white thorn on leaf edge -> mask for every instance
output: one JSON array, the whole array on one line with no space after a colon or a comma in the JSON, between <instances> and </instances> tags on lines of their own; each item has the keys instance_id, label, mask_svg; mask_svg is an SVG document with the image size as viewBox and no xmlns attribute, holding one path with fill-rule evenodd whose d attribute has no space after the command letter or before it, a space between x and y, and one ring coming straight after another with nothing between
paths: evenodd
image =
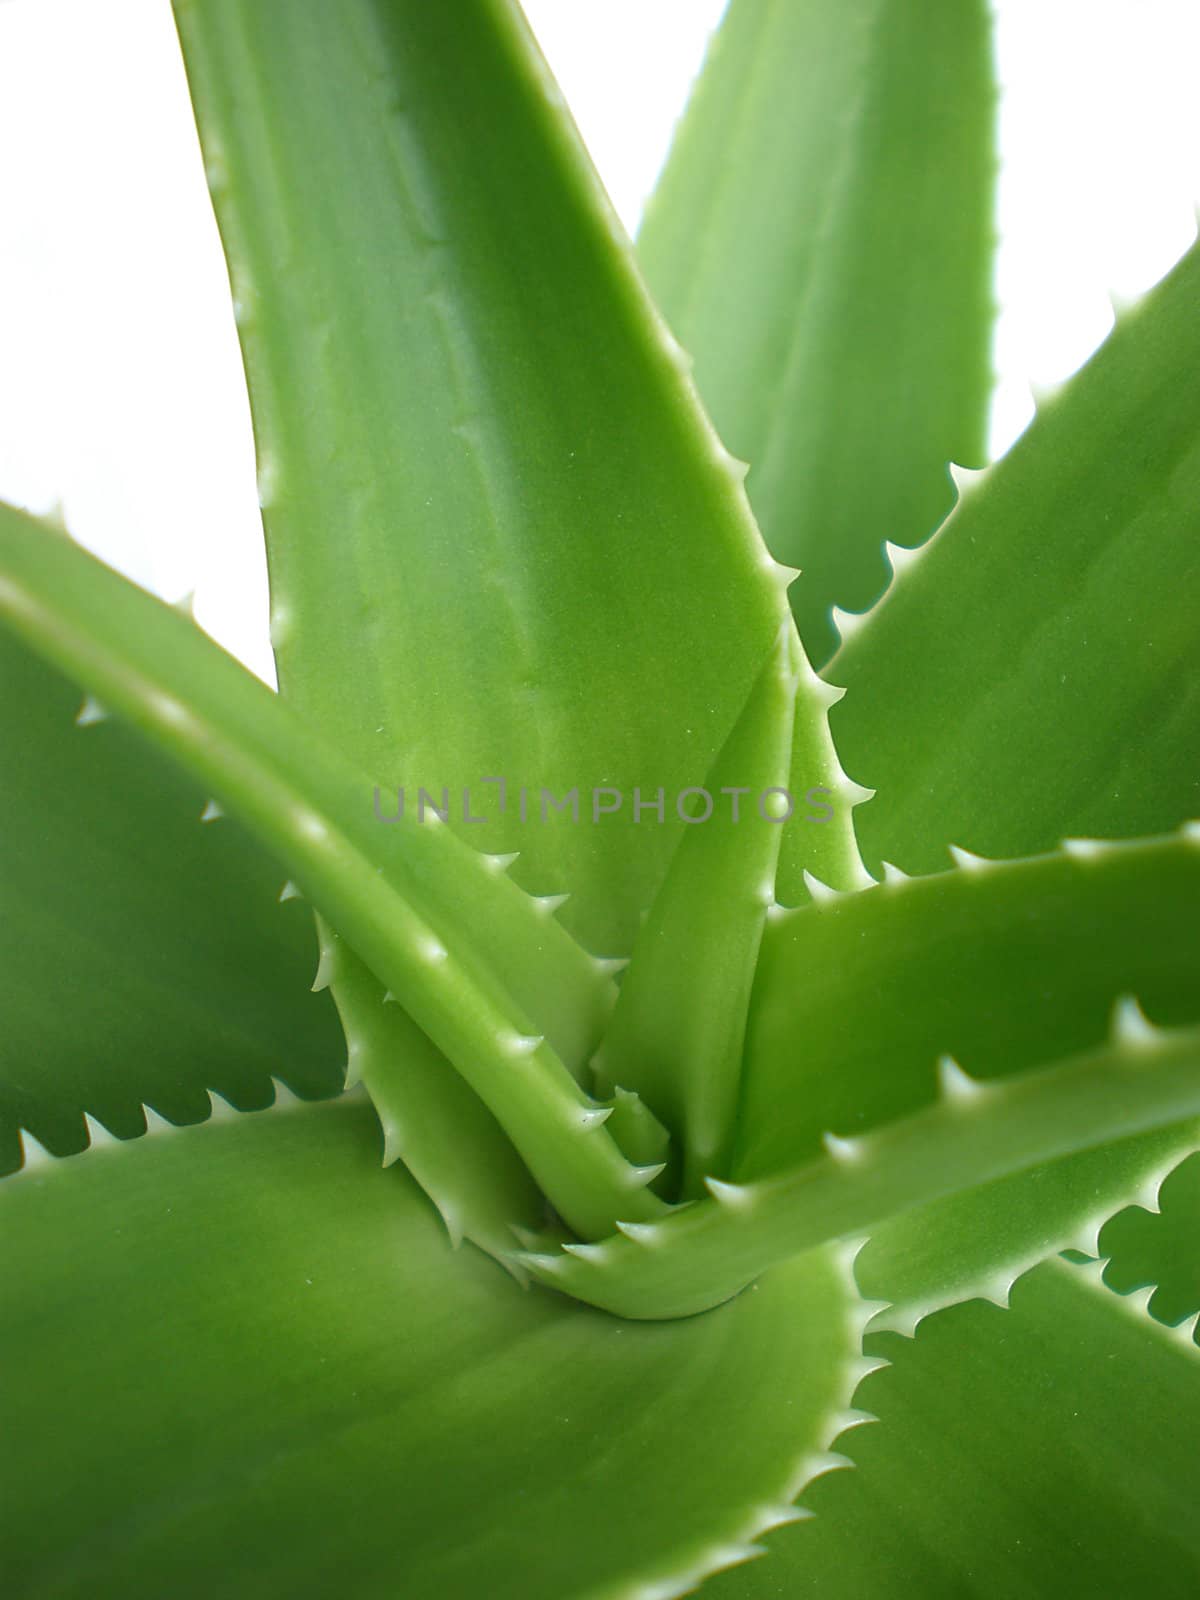
<instances>
[{"instance_id":1,"label":"white thorn on leaf edge","mask_svg":"<svg viewBox=\"0 0 1200 1600\"><path fill-rule=\"evenodd\" d=\"M946 847L955 865L959 870L971 873L983 871L994 864L990 861L959 846L953 844Z\"/></svg>"},{"instance_id":2,"label":"white thorn on leaf edge","mask_svg":"<svg viewBox=\"0 0 1200 1600\"><path fill-rule=\"evenodd\" d=\"M618 1220L613 1224L618 1231L633 1242L640 1245L649 1245L657 1242L659 1235L659 1230L656 1224L628 1222Z\"/></svg>"},{"instance_id":3,"label":"white thorn on leaf edge","mask_svg":"<svg viewBox=\"0 0 1200 1600\"><path fill-rule=\"evenodd\" d=\"M88 694L76 715L75 724L81 727L93 725L108 719L110 714L94 697Z\"/></svg>"},{"instance_id":4,"label":"white thorn on leaf edge","mask_svg":"<svg viewBox=\"0 0 1200 1600\"><path fill-rule=\"evenodd\" d=\"M818 879L807 869L803 869L802 874L803 881L814 903L821 904L841 898L841 891L837 890Z\"/></svg>"},{"instance_id":5,"label":"white thorn on leaf edge","mask_svg":"<svg viewBox=\"0 0 1200 1600\"><path fill-rule=\"evenodd\" d=\"M599 1243L565 1242L562 1246L563 1250L571 1256L590 1264L597 1265L603 1264L609 1258L610 1250L606 1244Z\"/></svg>"},{"instance_id":6,"label":"white thorn on leaf edge","mask_svg":"<svg viewBox=\"0 0 1200 1600\"><path fill-rule=\"evenodd\" d=\"M988 468L969 468L951 461L948 465L949 474L957 491L960 502L972 493L987 474Z\"/></svg>"},{"instance_id":7,"label":"white thorn on leaf edge","mask_svg":"<svg viewBox=\"0 0 1200 1600\"><path fill-rule=\"evenodd\" d=\"M22 1153L21 1171L35 1170L48 1165L56 1159L48 1149L28 1130L22 1129L17 1133Z\"/></svg>"},{"instance_id":8,"label":"white thorn on leaf edge","mask_svg":"<svg viewBox=\"0 0 1200 1600\"><path fill-rule=\"evenodd\" d=\"M1079 860L1091 860L1105 853L1105 843L1099 840L1083 838L1064 838L1061 842L1061 850L1069 857Z\"/></svg>"},{"instance_id":9,"label":"white thorn on leaf edge","mask_svg":"<svg viewBox=\"0 0 1200 1600\"><path fill-rule=\"evenodd\" d=\"M544 1043L544 1036L519 1034L514 1032L500 1037L498 1041L502 1049L508 1054L514 1056L530 1056Z\"/></svg>"},{"instance_id":10,"label":"white thorn on leaf edge","mask_svg":"<svg viewBox=\"0 0 1200 1600\"><path fill-rule=\"evenodd\" d=\"M911 881L911 876L891 862L881 861L883 876L881 882L888 885L898 885Z\"/></svg>"},{"instance_id":11,"label":"white thorn on leaf edge","mask_svg":"<svg viewBox=\"0 0 1200 1600\"><path fill-rule=\"evenodd\" d=\"M218 801L209 798L200 817L200 821L206 823L223 818L226 814Z\"/></svg>"},{"instance_id":12,"label":"white thorn on leaf edge","mask_svg":"<svg viewBox=\"0 0 1200 1600\"><path fill-rule=\"evenodd\" d=\"M824 679L814 675L809 684L811 695L821 709L827 711L842 700L848 691L845 687L827 683Z\"/></svg>"},{"instance_id":13,"label":"white thorn on leaf edge","mask_svg":"<svg viewBox=\"0 0 1200 1600\"><path fill-rule=\"evenodd\" d=\"M666 1163L661 1162L650 1164L628 1166L627 1170L629 1177L630 1186L634 1188L643 1188L652 1183L665 1169Z\"/></svg>"},{"instance_id":14,"label":"white thorn on leaf edge","mask_svg":"<svg viewBox=\"0 0 1200 1600\"><path fill-rule=\"evenodd\" d=\"M614 1107L607 1106L605 1107L588 1108L578 1112L578 1124L586 1131L590 1131L603 1125L613 1113Z\"/></svg>"},{"instance_id":15,"label":"white thorn on leaf edge","mask_svg":"<svg viewBox=\"0 0 1200 1600\"><path fill-rule=\"evenodd\" d=\"M843 774L838 786L839 792L842 798L848 801L851 808L856 807L874 798L877 791L856 782Z\"/></svg>"},{"instance_id":16,"label":"white thorn on leaf edge","mask_svg":"<svg viewBox=\"0 0 1200 1600\"><path fill-rule=\"evenodd\" d=\"M871 613L867 611L859 613L849 612L835 605L830 608L831 619L843 645L849 641L864 625Z\"/></svg>"},{"instance_id":17,"label":"white thorn on leaf edge","mask_svg":"<svg viewBox=\"0 0 1200 1600\"><path fill-rule=\"evenodd\" d=\"M1160 1031L1149 1022L1135 997L1126 995L1119 998L1114 1005L1110 1028L1110 1037L1114 1043L1134 1051L1144 1051L1162 1043Z\"/></svg>"},{"instance_id":18,"label":"white thorn on leaf edge","mask_svg":"<svg viewBox=\"0 0 1200 1600\"><path fill-rule=\"evenodd\" d=\"M611 958L593 957L592 961L594 969L605 977L614 977L628 967L630 962L630 957L615 957Z\"/></svg>"},{"instance_id":19,"label":"white thorn on leaf edge","mask_svg":"<svg viewBox=\"0 0 1200 1600\"><path fill-rule=\"evenodd\" d=\"M850 1163L860 1159L864 1150L864 1141L844 1138L827 1131L821 1135L821 1142L826 1154L838 1163Z\"/></svg>"},{"instance_id":20,"label":"white thorn on leaf edge","mask_svg":"<svg viewBox=\"0 0 1200 1600\"><path fill-rule=\"evenodd\" d=\"M943 1054L937 1061L937 1074L939 1094L944 1101L955 1104L963 1104L977 1100L986 1093L985 1086L968 1075L951 1055Z\"/></svg>"},{"instance_id":21,"label":"white thorn on leaf edge","mask_svg":"<svg viewBox=\"0 0 1200 1600\"><path fill-rule=\"evenodd\" d=\"M311 988L311 992L316 993L328 988L332 975L332 952L326 948L322 948L319 955L318 965Z\"/></svg>"},{"instance_id":22,"label":"white thorn on leaf edge","mask_svg":"<svg viewBox=\"0 0 1200 1600\"><path fill-rule=\"evenodd\" d=\"M544 896L530 896L537 911L541 914L547 916L553 916L570 898L569 893Z\"/></svg>"},{"instance_id":23,"label":"white thorn on leaf edge","mask_svg":"<svg viewBox=\"0 0 1200 1600\"><path fill-rule=\"evenodd\" d=\"M483 853L481 858L486 868L496 873L506 872L519 857L519 851L503 854L493 854Z\"/></svg>"},{"instance_id":24,"label":"white thorn on leaf edge","mask_svg":"<svg viewBox=\"0 0 1200 1600\"><path fill-rule=\"evenodd\" d=\"M704 1183L711 1197L720 1205L731 1210L747 1210L753 1206L755 1198L752 1187L748 1185L731 1183L712 1177L705 1177Z\"/></svg>"},{"instance_id":25,"label":"white thorn on leaf edge","mask_svg":"<svg viewBox=\"0 0 1200 1600\"><path fill-rule=\"evenodd\" d=\"M293 881L289 880L283 886L278 897L279 903L284 903L290 900L295 899L302 898L302 892Z\"/></svg>"},{"instance_id":26,"label":"white thorn on leaf edge","mask_svg":"<svg viewBox=\"0 0 1200 1600\"><path fill-rule=\"evenodd\" d=\"M905 547L889 541L885 541L884 550L892 570L893 578L897 578L918 559L922 552L923 546Z\"/></svg>"},{"instance_id":27,"label":"white thorn on leaf edge","mask_svg":"<svg viewBox=\"0 0 1200 1600\"><path fill-rule=\"evenodd\" d=\"M207 1092L210 1104L210 1115L208 1120L212 1122L221 1122L239 1119L241 1115L237 1108L216 1091L209 1088Z\"/></svg>"},{"instance_id":28,"label":"white thorn on leaf edge","mask_svg":"<svg viewBox=\"0 0 1200 1600\"><path fill-rule=\"evenodd\" d=\"M86 1112L82 1115L88 1138L88 1148L92 1149L115 1144L119 1142L115 1136L97 1120Z\"/></svg>"},{"instance_id":29,"label":"white thorn on leaf edge","mask_svg":"<svg viewBox=\"0 0 1200 1600\"><path fill-rule=\"evenodd\" d=\"M169 1121L149 1105L143 1104L142 1111L146 1127L145 1136L167 1133L173 1133L177 1130L177 1126Z\"/></svg>"}]
</instances>

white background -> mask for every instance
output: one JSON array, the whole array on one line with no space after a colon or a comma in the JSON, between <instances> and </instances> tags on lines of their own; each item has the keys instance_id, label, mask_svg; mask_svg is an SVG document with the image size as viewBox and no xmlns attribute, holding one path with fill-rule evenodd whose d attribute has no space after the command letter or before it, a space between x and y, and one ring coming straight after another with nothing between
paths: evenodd
<instances>
[{"instance_id":1,"label":"white background","mask_svg":"<svg viewBox=\"0 0 1200 1600\"><path fill-rule=\"evenodd\" d=\"M0 495L40 510L60 501L75 536L171 599L198 586L200 618L221 640L270 677L265 634L266 592L249 421L224 272L195 141L167 0L0 0ZM1194 202L1200 197L1200 9L1195 0L997 0L997 52L1002 83L999 292L993 452L999 454L1029 420L1029 386L1051 384L1073 372L1112 326L1108 292L1133 297L1161 276L1195 236ZM633 230L723 0L525 0L528 13L626 226Z\"/></svg>"}]
</instances>

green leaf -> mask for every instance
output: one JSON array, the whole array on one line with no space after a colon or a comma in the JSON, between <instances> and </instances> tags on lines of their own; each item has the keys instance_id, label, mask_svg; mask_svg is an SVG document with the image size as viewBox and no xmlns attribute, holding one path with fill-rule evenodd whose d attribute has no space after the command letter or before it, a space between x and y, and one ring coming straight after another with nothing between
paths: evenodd
<instances>
[{"instance_id":1,"label":"green leaf","mask_svg":"<svg viewBox=\"0 0 1200 1600\"><path fill-rule=\"evenodd\" d=\"M124 1137L141 1131L143 1101L174 1122L193 1121L208 1114L210 1087L243 1108L270 1102L274 1074L303 1096L331 1095L342 1088L344 1057L337 1021L327 999L306 994L316 955L310 917L303 906L277 903L282 877L273 861L231 821L200 825L207 796L135 732L111 719L77 726L81 694L6 631L0 630L0 830L5 845L0 887L0 970L3 974L3 1020L0 1026L0 1171L19 1162L17 1130L22 1125L59 1154L87 1145L83 1112Z\"/></svg>"},{"instance_id":2,"label":"green leaf","mask_svg":"<svg viewBox=\"0 0 1200 1600\"><path fill-rule=\"evenodd\" d=\"M939 1091L939 1058L949 1056L973 1076L988 1080L1088 1049L1105 1038L1117 999L1135 995L1156 1023L1200 1023L1200 943L1194 934L1200 886L1200 829L1178 836L1003 863L971 862L928 878L886 881L864 893L830 898L768 924L748 1029L740 1135L732 1173L738 1179L765 1176L820 1148L822 1134L852 1135L930 1103Z\"/></svg>"},{"instance_id":3,"label":"green leaf","mask_svg":"<svg viewBox=\"0 0 1200 1600\"><path fill-rule=\"evenodd\" d=\"M1101 1286L1097 1272L1058 1260L1037 1268L1016 1284L1009 1312L974 1302L929 1318L911 1343L891 1334L870 1342L893 1365L864 1384L859 1398L882 1424L858 1429L838 1444L857 1467L819 1480L803 1501L814 1517L772 1536L761 1562L717 1578L703 1591L707 1600L773 1600L780 1595L838 1600L890 1600L899 1593L931 1600L1040 1600L1053 1595L1189 1596L1200 1570L1200 1471L1195 1444L1200 1426L1200 1354L1189 1331L1169 1332L1144 1314L1143 1297L1125 1302Z\"/></svg>"},{"instance_id":4,"label":"green leaf","mask_svg":"<svg viewBox=\"0 0 1200 1600\"><path fill-rule=\"evenodd\" d=\"M367 769L409 792L448 790L454 822L490 852L521 851L521 881L539 893L570 893L565 922L597 954L625 956L681 832L675 795L706 777L786 616L785 573L770 560L749 511L738 469L700 411L683 359L651 304L626 241L515 4L486 0L432 6L424 0L176 0L176 15L233 285L255 419L281 689ZM463 824L463 790L482 825ZM548 805L575 793L579 815Z\"/></svg>"},{"instance_id":5,"label":"green leaf","mask_svg":"<svg viewBox=\"0 0 1200 1600\"><path fill-rule=\"evenodd\" d=\"M792 732L801 663L792 628L781 628L778 643L704 788L695 794L696 820L684 837L642 929L610 1023L595 1061L603 1083L635 1089L678 1136L683 1157L683 1194L690 1197L702 1192L703 1176L723 1171L734 1132L747 1012L766 914L773 902L783 820L762 797L770 795L778 809L790 777Z\"/></svg>"},{"instance_id":6,"label":"green leaf","mask_svg":"<svg viewBox=\"0 0 1200 1600\"><path fill-rule=\"evenodd\" d=\"M493 1112L560 1215L581 1233L607 1232L617 1216L651 1217L664 1207L644 1186L655 1173L631 1167L594 1116L594 1104L558 1054L560 1028L582 1038L604 1007L607 979L562 930L546 925L526 896L440 823L382 827L374 817L368 779L316 736L284 703L178 614L112 572L45 524L0 504L0 617L103 702L126 716L197 777L275 852L316 906L348 939ZM545 1014L544 1033L533 1033L529 1003Z\"/></svg>"},{"instance_id":7,"label":"green leaf","mask_svg":"<svg viewBox=\"0 0 1200 1600\"><path fill-rule=\"evenodd\" d=\"M1163 1032L1120 1011L1111 1041L1101 1047L1042 1068L985 1084L957 1071L943 1076L943 1095L935 1105L852 1141L827 1135L824 1154L754 1183L707 1182L711 1198L678 1208L658 1223L618 1224L619 1235L598 1244L565 1245L562 1252L528 1251L518 1258L536 1277L580 1299L635 1318L685 1316L726 1300L775 1263L832 1240L867 1233L893 1215L1072 1154L1200 1116L1200 1028Z\"/></svg>"},{"instance_id":8,"label":"green leaf","mask_svg":"<svg viewBox=\"0 0 1200 1600\"><path fill-rule=\"evenodd\" d=\"M1148 1307L1153 1316L1171 1325L1200 1314L1200 1155L1193 1154L1160 1183L1151 1178L1136 1197L1136 1203L1113 1217L1102 1230L1095 1254L1110 1257L1103 1276L1110 1286L1122 1293L1153 1285Z\"/></svg>"},{"instance_id":9,"label":"green leaf","mask_svg":"<svg viewBox=\"0 0 1200 1600\"><path fill-rule=\"evenodd\" d=\"M883 541L909 547L928 537L952 504L945 462L978 463L983 458L991 383L993 123L995 106L988 7L980 0L840 0L838 4L733 0L713 45L639 236L639 254L664 314L695 360L698 385L729 448L752 464L747 487L765 537L779 559L804 569L790 596L807 650L820 664L838 642L828 607L862 610L878 597L889 576Z\"/></svg>"},{"instance_id":10,"label":"green leaf","mask_svg":"<svg viewBox=\"0 0 1200 1600\"><path fill-rule=\"evenodd\" d=\"M865 1296L888 1304L872 1322L872 1331L893 1330L909 1334L931 1311L977 1295L1006 1305L1013 1281L1024 1271L1053 1254L1070 1248L1093 1258L1101 1252L1100 1237L1108 1241L1113 1211L1131 1196L1154 1191L1183 1158L1200 1148L1200 1123L1189 1121L1094 1149L902 1214L877 1229L854 1261L857 1280Z\"/></svg>"},{"instance_id":11,"label":"green leaf","mask_svg":"<svg viewBox=\"0 0 1200 1600\"><path fill-rule=\"evenodd\" d=\"M1200 584L1200 394L1193 378L1200 361L1200 248L1193 248L1140 306L1122 317L1110 339L1057 398L1049 402L1007 456L966 492L947 523L845 644L827 671L849 691L830 719L844 766L879 795L856 819L867 865L887 859L910 871L934 871L944 864L947 841L992 857L1050 850L1065 836L1114 836L1165 832L1200 814L1200 643L1195 600Z\"/></svg>"},{"instance_id":12,"label":"green leaf","mask_svg":"<svg viewBox=\"0 0 1200 1600\"><path fill-rule=\"evenodd\" d=\"M385 1166L399 1158L436 1205L453 1245L469 1239L510 1268L516 1228L532 1229L542 1221L544 1201L498 1122L464 1080L333 930L318 918L323 968L346 1032L349 1060L348 1083L362 1082L370 1096L383 1126Z\"/></svg>"},{"instance_id":13,"label":"green leaf","mask_svg":"<svg viewBox=\"0 0 1200 1600\"><path fill-rule=\"evenodd\" d=\"M437 1596L450 1600L608 1600L652 1592L680 1594L715 1566L745 1557L750 1539L790 1517L789 1497L827 1462L822 1454L866 1365L857 1357L862 1313L832 1255L812 1254L718 1314L667 1327L628 1324L517 1285L470 1248L451 1254L434 1214L406 1175L380 1171L376 1119L353 1095L322 1106L288 1106L101 1149L12 1177L1 1190L0 1275L23 1290L0 1308L5 1435L21 1445L4 1453L0 1541L13 1595L286 1598Z\"/></svg>"}]
</instances>

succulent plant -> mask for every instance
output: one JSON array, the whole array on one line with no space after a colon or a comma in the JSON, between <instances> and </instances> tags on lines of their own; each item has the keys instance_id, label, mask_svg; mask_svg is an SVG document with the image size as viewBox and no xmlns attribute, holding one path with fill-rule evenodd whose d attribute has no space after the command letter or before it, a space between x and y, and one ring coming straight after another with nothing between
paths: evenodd
<instances>
[{"instance_id":1,"label":"succulent plant","mask_svg":"<svg viewBox=\"0 0 1200 1600\"><path fill-rule=\"evenodd\" d=\"M279 694L223 653L187 616L110 571L48 520L0 508L4 1013L0 1047L7 1594L663 1600L698 1586L720 1598L1196 1593L1200 1570L1195 1438L1200 1427L1200 604L1200 251L1183 258L996 464L980 471L989 398L994 98L984 0L732 1L674 146L634 257L518 11L510 0L176 0L176 16L230 280L254 415Z\"/></svg>"}]
</instances>

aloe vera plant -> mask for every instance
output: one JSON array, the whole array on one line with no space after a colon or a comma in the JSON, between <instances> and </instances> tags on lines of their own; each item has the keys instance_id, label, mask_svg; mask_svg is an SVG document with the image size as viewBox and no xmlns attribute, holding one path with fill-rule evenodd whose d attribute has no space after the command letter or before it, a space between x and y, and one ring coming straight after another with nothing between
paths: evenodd
<instances>
[{"instance_id":1,"label":"aloe vera plant","mask_svg":"<svg viewBox=\"0 0 1200 1600\"><path fill-rule=\"evenodd\" d=\"M1195 1441L1200 1415L1200 634L1200 251L1190 251L996 464L980 472L989 394L994 96L984 0L732 1L634 250L616 222L517 8L507 0L174 0L255 413L277 696L172 609L103 566L48 520L0 507L4 1025L0 1033L6 1581L12 1595L464 1596L663 1600L701 1585L715 1597L1195 1593L1200 1570Z\"/></svg>"}]
</instances>

